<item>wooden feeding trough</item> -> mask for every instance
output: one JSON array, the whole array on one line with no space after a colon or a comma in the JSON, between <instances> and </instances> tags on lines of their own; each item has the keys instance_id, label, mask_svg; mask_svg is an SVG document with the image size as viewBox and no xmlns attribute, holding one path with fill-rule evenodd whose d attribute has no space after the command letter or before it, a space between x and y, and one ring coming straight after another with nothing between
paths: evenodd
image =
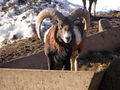
<instances>
[{"instance_id":1,"label":"wooden feeding trough","mask_svg":"<svg viewBox=\"0 0 120 90\"><path fill-rule=\"evenodd\" d=\"M48 66L47 65L47 60L45 56L43 51L40 52L30 56L24 57L2 64L0 64L0 89L3 90L98 90L98 89L100 86L101 80L104 73L105 72L101 72L87 71L77 71L79 72L71 71L50 71L46 70ZM112 30L104 31L87 37L85 41L84 48L82 54L81 54L82 56L86 54L90 51L91 51L112 50L116 48L120 47L120 28L113 28ZM116 89L112 89L110 90L114 90ZM105 89L100 89L103 90ZM103 79L102 81L104 81Z\"/></svg>"}]
</instances>

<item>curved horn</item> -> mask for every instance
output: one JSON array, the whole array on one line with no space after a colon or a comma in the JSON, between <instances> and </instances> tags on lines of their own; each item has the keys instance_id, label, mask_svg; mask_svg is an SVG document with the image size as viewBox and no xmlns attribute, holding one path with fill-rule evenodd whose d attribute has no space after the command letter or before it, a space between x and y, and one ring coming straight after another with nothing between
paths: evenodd
<instances>
[{"instance_id":1,"label":"curved horn","mask_svg":"<svg viewBox=\"0 0 120 90\"><path fill-rule=\"evenodd\" d=\"M41 32L40 28L42 23L45 18L52 18L58 21L60 20L63 21L64 19L64 18L63 14L56 10L52 8L48 8L43 10L42 10L37 17L36 22L36 32L39 38L42 40L41 36Z\"/></svg>"},{"instance_id":2,"label":"curved horn","mask_svg":"<svg viewBox=\"0 0 120 90\"><path fill-rule=\"evenodd\" d=\"M90 25L90 17L89 12L85 9L79 8L75 8L77 9L73 9L73 10L68 17L69 17L69 19L73 21L77 18L79 17L83 17L85 20L85 25L84 29L87 30L88 30L88 29Z\"/></svg>"}]
</instances>

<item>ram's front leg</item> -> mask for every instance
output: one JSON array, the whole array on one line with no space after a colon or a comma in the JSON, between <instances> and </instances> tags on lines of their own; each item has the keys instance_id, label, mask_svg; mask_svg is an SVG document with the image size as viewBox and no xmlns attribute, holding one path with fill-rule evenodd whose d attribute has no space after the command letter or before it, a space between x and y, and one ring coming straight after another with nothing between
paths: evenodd
<instances>
[{"instance_id":1,"label":"ram's front leg","mask_svg":"<svg viewBox=\"0 0 120 90\"><path fill-rule=\"evenodd\" d=\"M78 57L77 55L74 61L75 72L76 71L78 71Z\"/></svg>"},{"instance_id":2,"label":"ram's front leg","mask_svg":"<svg viewBox=\"0 0 120 90\"><path fill-rule=\"evenodd\" d=\"M71 64L71 71L78 71L78 60L79 59L75 58L70 60Z\"/></svg>"},{"instance_id":3,"label":"ram's front leg","mask_svg":"<svg viewBox=\"0 0 120 90\"><path fill-rule=\"evenodd\" d=\"M52 56L48 56L48 60L47 58L48 62L48 70L54 70L54 66L55 62L53 60Z\"/></svg>"},{"instance_id":4,"label":"ram's front leg","mask_svg":"<svg viewBox=\"0 0 120 90\"><path fill-rule=\"evenodd\" d=\"M71 71L74 71L74 59L72 57L70 60Z\"/></svg>"},{"instance_id":5,"label":"ram's front leg","mask_svg":"<svg viewBox=\"0 0 120 90\"><path fill-rule=\"evenodd\" d=\"M73 53L71 57L71 71L74 71L72 70L77 71L78 71L78 58L79 54L78 51L77 51L73 52Z\"/></svg>"}]
</instances>

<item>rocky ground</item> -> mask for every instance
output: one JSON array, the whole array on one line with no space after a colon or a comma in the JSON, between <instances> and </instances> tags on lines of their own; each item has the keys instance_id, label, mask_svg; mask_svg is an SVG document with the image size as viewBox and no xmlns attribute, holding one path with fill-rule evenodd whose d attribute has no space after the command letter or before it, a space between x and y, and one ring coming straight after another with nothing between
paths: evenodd
<instances>
[{"instance_id":1,"label":"rocky ground","mask_svg":"<svg viewBox=\"0 0 120 90\"><path fill-rule=\"evenodd\" d=\"M33 54L37 52L38 52L43 49L43 43L36 37L38 36L33 36L33 37L26 39L19 40L14 42L15 43L9 44L7 44L1 48L0 49L0 63L1 63L14 59L18 58L22 56L25 56ZM82 58L80 62L79 66L81 70L88 70L97 71L103 69L104 69L109 66L110 63L116 58L120 58L120 48L118 48L113 51L109 52L108 51L92 52L87 55L85 56L87 57ZM98 20L102 18L108 19L113 27L115 27L120 26L120 12L114 11L116 12L114 12L110 14L98 15L92 19L91 24L90 30L86 33L89 35L93 34L98 32Z\"/></svg>"}]
</instances>

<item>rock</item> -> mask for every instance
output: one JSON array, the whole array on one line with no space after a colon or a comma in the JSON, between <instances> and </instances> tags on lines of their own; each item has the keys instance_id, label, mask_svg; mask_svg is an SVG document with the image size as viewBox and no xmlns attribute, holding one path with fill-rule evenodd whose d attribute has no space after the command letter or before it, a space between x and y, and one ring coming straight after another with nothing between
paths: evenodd
<instances>
[{"instance_id":1,"label":"rock","mask_svg":"<svg viewBox=\"0 0 120 90\"><path fill-rule=\"evenodd\" d=\"M112 27L110 23L107 19L100 19L98 23L99 25L99 32L101 32L105 30L111 29Z\"/></svg>"},{"instance_id":2,"label":"rock","mask_svg":"<svg viewBox=\"0 0 120 90\"><path fill-rule=\"evenodd\" d=\"M100 89L98 90L120 90L120 59L116 59L118 60L114 60L112 64L111 62L111 64L107 70L106 71L103 77L102 84L101 82Z\"/></svg>"}]
</instances>

